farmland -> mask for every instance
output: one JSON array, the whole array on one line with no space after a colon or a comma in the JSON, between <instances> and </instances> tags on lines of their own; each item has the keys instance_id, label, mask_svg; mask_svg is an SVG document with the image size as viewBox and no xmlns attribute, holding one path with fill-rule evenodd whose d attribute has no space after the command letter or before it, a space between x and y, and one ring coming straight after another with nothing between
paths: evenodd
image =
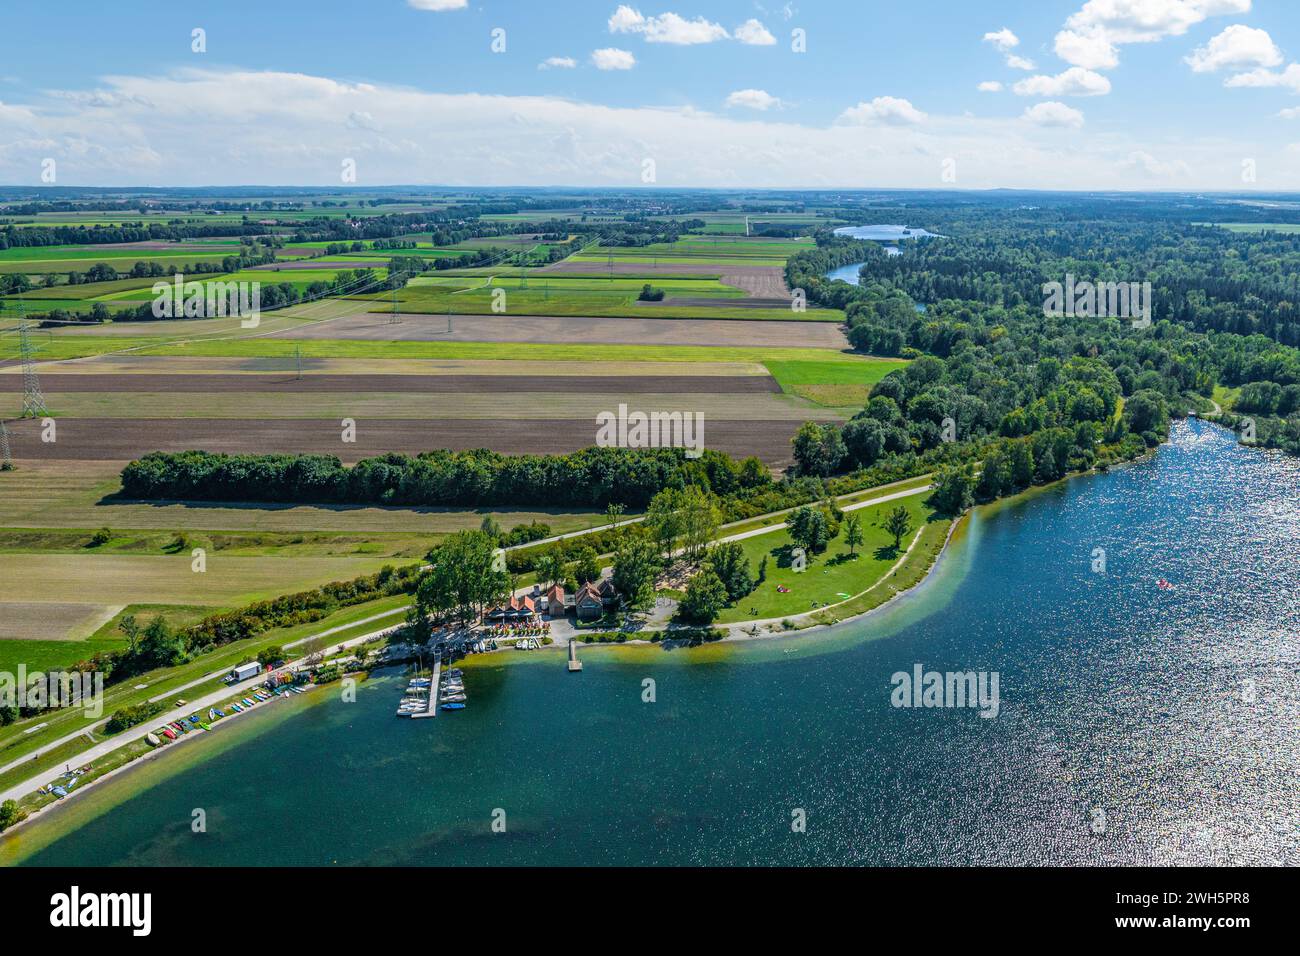
<instances>
[{"instance_id":1,"label":"farmland","mask_svg":"<svg viewBox=\"0 0 1300 956\"><path fill-rule=\"evenodd\" d=\"M491 518L505 527L537 522L557 534L592 527L596 513L541 509L339 508L306 501L284 506L124 500L117 475L126 461L155 450L325 453L349 462L386 453L488 447L504 453L567 453L595 443L595 416L619 407L703 415L707 446L740 457L756 454L774 469L789 466L791 437L803 421L837 421L853 413L871 386L899 362L852 354L836 309L795 308L782 271L788 255L815 247L811 237L746 236L745 214L709 214L694 235L662 225L670 237L622 244L620 217L574 205L526 214L492 214L435 226L416 222L392 240L338 240L338 221L439 215L447 200L434 196L378 206L313 196L294 202L250 203L247 212L174 210L171 216L128 210L14 217L14 228L142 228L186 238L0 247L0 279L27 280L20 294L0 294L0 318L135 309L153 300L157 273L203 269L255 248L262 257L234 271L186 274L187 281L286 285L301 297L327 286L342 293L264 313L254 328L228 317L47 325L32 337L49 418L57 424L57 441L43 441L40 421L14 419L21 403L17 335L0 335L0 396L16 470L0 475L0 573L13 582L22 568L61 583L34 601L24 584L0 592L7 623L0 642L49 662L120 637L112 621L130 607L179 618L348 577L421 554L442 536ZM753 221L817 228L817 216L773 213ZM190 548L203 547L214 559L205 575L188 571ZM388 282L394 256L412 265ZM355 440L343 438L343 420L356 422ZM364 284L348 280L356 269L370 270Z\"/></svg>"}]
</instances>

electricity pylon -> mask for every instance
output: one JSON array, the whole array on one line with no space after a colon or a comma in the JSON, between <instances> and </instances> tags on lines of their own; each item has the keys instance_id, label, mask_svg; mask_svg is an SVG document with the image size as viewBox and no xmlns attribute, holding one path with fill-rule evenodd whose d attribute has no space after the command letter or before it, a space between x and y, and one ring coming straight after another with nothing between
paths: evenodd
<instances>
[{"instance_id":1,"label":"electricity pylon","mask_svg":"<svg viewBox=\"0 0 1300 956\"><path fill-rule=\"evenodd\" d=\"M24 388L23 405L21 417L45 417L48 412L39 383L35 365L34 353L27 324L23 323L18 328Z\"/></svg>"},{"instance_id":2,"label":"electricity pylon","mask_svg":"<svg viewBox=\"0 0 1300 956\"><path fill-rule=\"evenodd\" d=\"M0 471L12 471L14 467L10 448L7 428L2 420L0 423Z\"/></svg>"}]
</instances>

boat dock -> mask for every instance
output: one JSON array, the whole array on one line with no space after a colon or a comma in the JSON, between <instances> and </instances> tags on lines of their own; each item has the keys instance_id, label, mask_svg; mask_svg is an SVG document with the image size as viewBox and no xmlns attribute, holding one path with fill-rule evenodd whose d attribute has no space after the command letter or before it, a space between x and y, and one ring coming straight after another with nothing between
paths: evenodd
<instances>
[{"instance_id":1,"label":"boat dock","mask_svg":"<svg viewBox=\"0 0 1300 956\"><path fill-rule=\"evenodd\" d=\"M568 648L568 662L567 667L569 672L580 672L583 666L577 655L577 643L576 639L570 638Z\"/></svg>"},{"instance_id":2,"label":"boat dock","mask_svg":"<svg viewBox=\"0 0 1300 956\"><path fill-rule=\"evenodd\" d=\"M437 716L438 708L441 667L441 655L434 659L431 684L429 689L427 709L423 712L412 713L412 718L431 718Z\"/></svg>"}]
</instances>

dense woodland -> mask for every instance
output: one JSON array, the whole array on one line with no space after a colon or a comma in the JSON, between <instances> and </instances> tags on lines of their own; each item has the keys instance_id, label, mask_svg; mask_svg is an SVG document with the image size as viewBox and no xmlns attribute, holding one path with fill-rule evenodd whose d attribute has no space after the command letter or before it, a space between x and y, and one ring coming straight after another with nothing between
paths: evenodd
<instances>
[{"instance_id":1,"label":"dense woodland","mask_svg":"<svg viewBox=\"0 0 1300 956\"><path fill-rule=\"evenodd\" d=\"M1276 232L1239 233L1177 220L1108 218L1113 202L1087 208L935 210L919 223L944 239L902 241L902 254L891 256L827 232L818 236L818 249L793 257L786 266L789 285L806 290L810 300L846 310L851 344L859 351L917 359L876 386L866 407L841 429L806 425L795 444L801 471L822 474L869 465L883 454L929 449L943 441L943 420L951 418L955 440L978 443L984 467L978 493L986 498L1073 470L1128 457L1164 438L1170 414L1213 408L1208 400L1217 384L1238 390L1231 426L1252 415L1257 443L1300 454L1300 276L1300 237ZM1079 280L1152 283L1152 327L1135 329L1127 319L1045 315L1043 283L1064 281L1067 273ZM851 261L863 261L861 286L824 280L823 272ZM1009 479L1003 462L1014 460Z\"/></svg>"}]
</instances>

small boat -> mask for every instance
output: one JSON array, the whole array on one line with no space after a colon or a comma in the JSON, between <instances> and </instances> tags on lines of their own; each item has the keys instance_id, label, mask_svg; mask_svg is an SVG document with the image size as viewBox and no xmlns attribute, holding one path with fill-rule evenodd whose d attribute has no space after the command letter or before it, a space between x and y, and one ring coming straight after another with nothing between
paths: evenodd
<instances>
[{"instance_id":1,"label":"small boat","mask_svg":"<svg viewBox=\"0 0 1300 956\"><path fill-rule=\"evenodd\" d=\"M52 786L50 792L62 799L67 795L67 791L63 787L57 786Z\"/></svg>"},{"instance_id":2,"label":"small boat","mask_svg":"<svg viewBox=\"0 0 1300 956\"><path fill-rule=\"evenodd\" d=\"M146 741L152 746L161 746L161 740L155 733L151 732L146 735Z\"/></svg>"},{"instance_id":3,"label":"small boat","mask_svg":"<svg viewBox=\"0 0 1300 956\"><path fill-rule=\"evenodd\" d=\"M211 725L206 722L200 721L198 726L202 728L203 730L208 731L212 729Z\"/></svg>"},{"instance_id":4,"label":"small boat","mask_svg":"<svg viewBox=\"0 0 1300 956\"><path fill-rule=\"evenodd\" d=\"M449 695L444 698L447 702L463 702L467 700L466 694L455 694L453 695Z\"/></svg>"},{"instance_id":5,"label":"small boat","mask_svg":"<svg viewBox=\"0 0 1300 956\"><path fill-rule=\"evenodd\" d=\"M461 702L449 702L441 705L441 709L449 711L465 709L466 705Z\"/></svg>"},{"instance_id":6,"label":"small boat","mask_svg":"<svg viewBox=\"0 0 1300 956\"><path fill-rule=\"evenodd\" d=\"M217 710L211 707L208 713L208 718L210 722L215 722L219 717Z\"/></svg>"}]
</instances>

